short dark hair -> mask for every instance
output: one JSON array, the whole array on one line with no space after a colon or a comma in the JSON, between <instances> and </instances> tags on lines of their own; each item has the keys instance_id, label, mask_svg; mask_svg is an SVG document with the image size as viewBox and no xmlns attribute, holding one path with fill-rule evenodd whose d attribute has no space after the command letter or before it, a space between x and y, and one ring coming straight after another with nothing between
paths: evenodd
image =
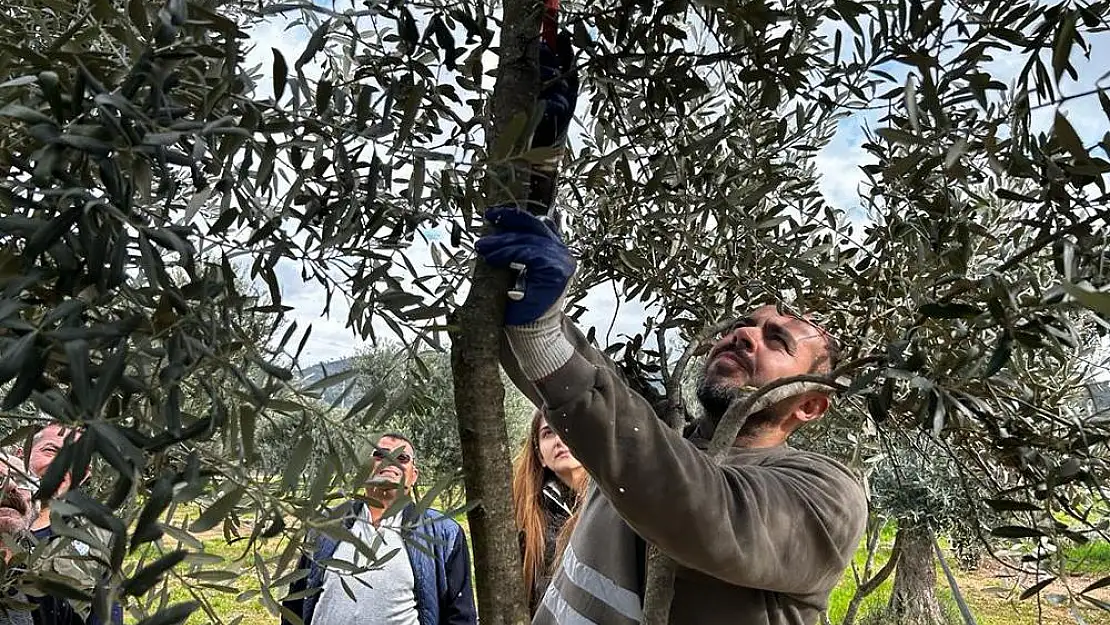
<instances>
[{"instance_id":1,"label":"short dark hair","mask_svg":"<svg viewBox=\"0 0 1110 625\"><path fill-rule=\"evenodd\" d=\"M403 441L408 444L413 451L414 456L417 451L415 445L409 437L398 432L384 432L379 437L379 441L383 438L390 438Z\"/></svg>"},{"instance_id":2,"label":"short dark hair","mask_svg":"<svg viewBox=\"0 0 1110 625\"><path fill-rule=\"evenodd\" d=\"M830 373L835 370L839 366L842 356L842 351L839 342L829 333L818 327L825 339L825 347L824 352L815 358L810 370L811 374L821 372Z\"/></svg>"}]
</instances>

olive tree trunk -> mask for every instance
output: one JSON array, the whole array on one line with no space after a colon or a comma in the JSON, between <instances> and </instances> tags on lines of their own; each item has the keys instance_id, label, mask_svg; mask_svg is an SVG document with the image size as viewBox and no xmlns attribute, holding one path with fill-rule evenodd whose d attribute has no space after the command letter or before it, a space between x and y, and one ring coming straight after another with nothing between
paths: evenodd
<instances>
[{"instance_id":1,"label":"olive tree trunk","mask_svg":"<svg viewBox=\"0 0 1110 625\"><path fill-rule=\"evenodd\" d=\"M478 260L467 299L450 320L452 342L451 355L456 409L463 461L466 498L477 504L468 515L474 550L474 566L478 608L483 625L521 625L529 621L528 605L521 573L520 557L511 499L511 466L504 411L504 391L499 374L499 339L502 331L505 296L511 282L507 273L494 270ZM539 89L537 45L542 5L538 0L504 0L500 37L498 74L491 102L492 120L487 141L491 154L485 194L476 201L478 212L484 207L527 197L528 168L516 160L492 153L495 145L512 120L532 114Z\"/></svg>"},{"instance_id":2,"label":"olive tree trunk","mask_svg":"<svg viewBox=\"0 0 1110 625\"><path fill-rule=\"evenodd\" d=\"M927 523L900 522L896 540L901 546L895 573L894 585L888 608L888 617L893 625L939 625L946 622L936 594L937 578L934 551L934 533Z\"/></svg>"}]
</instances>

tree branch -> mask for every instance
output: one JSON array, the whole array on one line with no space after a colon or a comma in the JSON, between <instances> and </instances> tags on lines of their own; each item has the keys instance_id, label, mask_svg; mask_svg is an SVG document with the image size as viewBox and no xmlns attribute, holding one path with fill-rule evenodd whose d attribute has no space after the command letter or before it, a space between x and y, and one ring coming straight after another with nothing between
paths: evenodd
<instances>
[{"instance_id":1,"label":"tree branch","mask_svg":"<svg viewBox=\"0 0 1110 625\"><path fill-rule=\"evenodd\" d=\"M686 348L665 380L667 400L668 404L666 413L663 417L665 422L673 429L679 429L683 423L680 417L685 414L685 405L681 389L685 371L695 353L712 337L725 330L735 322L734 318L729 318L705 329L690 340Z\"/></svg>"},{"instance_id":2,"label":"tree branch","mask_svg":"<svg viewBox=\"0 0 1110 625\"><path fill-rule=\"evenodd\" d=\"M676 566L674 561L652 544L647 547L645 589L643 604L643 625L668 625L670 608L673 601ZM665 374L667 400L661 419L673 430L681 432L684 423L685 405L683 401L681 387L685 371L694 354L709 338L718 334L733 324L735 320L731 318L708 327L691 339L683 353L669 374ZM660 350L663 354L663 330L659 331Z\"/></svg>"},{"instance_id":3,"label":"tree branch","mask_svg":"<svg viewBox=\"0 0 1110 625\"><path fill-rule=\"evenodd\" d=\"M901 553L902 547L902 534L896 532L895 539L890 556L886 563L868 580L858 586L857 591L861 598L865 597L873 592L888 579L895 569Z\"/></svg>"},{"instance_id":4,"label":"tree branch","mask_svg":"<svg viewBox=\"0 0 1110 625\"><path fill-rule=\"evenodd\" d=\"M734 400L721 419L711 440L708 451L710 457L719 462L725 449L732 446L740 431L750 416L772 405L790 397L809 391L828 389L843 391L849 387L828 376L813 374L803 374L770 382L744 398Z\"/></svg>"},{"instance_id":5,"label":"tree branch","mask_svg":"<svg viewBox=\"0 0 1110 625\"><path fill-rule=\"evenodd\" d=\"M456 408L467 500L479 503L468 514L473 543L475 584L481 621L490 625L523 625L529 621L527 596L521 574L521 559L511 497L511 469L499 361L504 309L511 278L506 270L495 270L480 260L476 264L467 298L451 320L451 357ZM539 94L538 36L543 5L539 0L506 0L502 5L503 13L496 84L491 98L492 126L488 141L491 152L516 119L528 119ZM528 197L528 172L511 157L490 164L484 201L494 204L513 202Z\"/></svg>"},{"instance_id":6,"label":"tree branch","mask_svg":"<svg viewBox=\"0 0 1110 625\"><path fill-rule=\"evenodd\" d=\"M857 582L857 587L846 609L840 625L853 625L863 601L889 578L896 568L902 549L902 533L896 533L895 540L889 559L875 575L861 583ZM870 564L881 533L882 524L880 523L876 531L874 542L869 545L868 559ZM865 576L870 572L865 568Z\"/></svg>"}]
</instances>

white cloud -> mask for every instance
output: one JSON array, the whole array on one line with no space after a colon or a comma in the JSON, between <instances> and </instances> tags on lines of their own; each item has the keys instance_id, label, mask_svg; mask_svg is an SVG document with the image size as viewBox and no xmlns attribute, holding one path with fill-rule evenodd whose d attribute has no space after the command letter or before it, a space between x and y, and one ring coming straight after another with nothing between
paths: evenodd
<instances>
[{"instance_id":1,"label":"white cloud","mask_svg":"<svg viewBox=\"0 0 1110 625\"><path fill-rule=\"evenodd\" d=\"M865 115L859 114L841 120L832 141L819 152L815 158L815 164L820 176L820 189L825 199L830 205L848 212L850 218L857 220L862 217L858 209L860 189L866 178L861 167L875 159L862 148L863 135L862 130Z\"/></svg>"}]
</instances>

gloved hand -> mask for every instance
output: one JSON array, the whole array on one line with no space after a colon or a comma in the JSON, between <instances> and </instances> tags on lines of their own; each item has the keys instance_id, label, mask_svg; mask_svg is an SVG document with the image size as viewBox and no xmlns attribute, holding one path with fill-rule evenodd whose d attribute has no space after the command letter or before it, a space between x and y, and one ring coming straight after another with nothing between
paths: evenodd
<instances>
[{"instance_id":1,"label":"gloved hand","mask_svg":"<svg viewBox=\"0 0 1110 625\"><path fill-rule=\"evenodd\" d=\"M509 269L510 264L524 265L524 297L518 301L510 301L506 307L505 322L506 326L518 326L533 323L554 307L561 309L562 296L575 270L575 261L560 236L539 218L515 206L506 205L490 208L485 216L494 226L495 232L484 236L477 241L476 250L490 266Z\"/></svg>"},{"instance_id":2,"label":"gloved hand","mask_svg":"<svg viewBox=\"0 0 1110 625\"><path fill-rule=\"evenodd\" d=\"M579 89L579 81L574 65L574 56L571 33L562 30L557 36L557 49L553 50L544 42L540 41L539 58L541 81L540 99L544 105L544 113L533 136L532 147L544 147L553 146L565 136L573 117Z\"/></svg>"},{"instance_id":3,"label":"gloved hand","mask_svg":"<svg viewBox=\"0 0 1110 625\"><path fill-rule=\"evenodd\" d=\"M560 236L537 217L514 206L498 206L487 210L486 217L494 226L495 232L482 237L476 244L476 250L490 266L509 269L511 264L524 265L524 295L521 300L508 302L505 313L506 336L522 371L530 380L539 380L556 371L574 355L574 349L562 331L562 305L565 292L576 267L575 261Z\"/></svg>"}]
</instances>

